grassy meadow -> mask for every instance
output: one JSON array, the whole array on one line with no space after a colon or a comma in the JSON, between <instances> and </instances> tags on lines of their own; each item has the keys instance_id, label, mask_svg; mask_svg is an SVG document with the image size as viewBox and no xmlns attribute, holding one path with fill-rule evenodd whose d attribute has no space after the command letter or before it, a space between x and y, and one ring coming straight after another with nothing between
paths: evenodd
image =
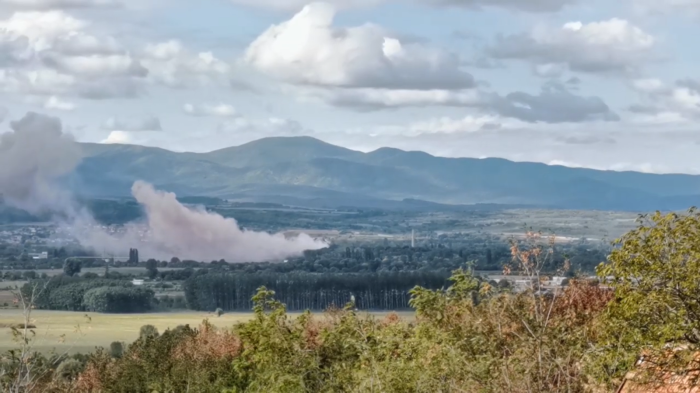
<instances>
[{"instance_id":1,"label":"grassy meadow","mask_svg":"<svg viewBox=\"0 0 700 393\"><path fill-rule=\"evenodd\" d=\"M36 326L36 335L32 345L37 350L46 354L54 350L58 353L85 353L93 351L98 346L107 347L114 341L130 343L138 338L140 327L147 324L155 325L160 332L181 325L198 326L204 319L208 319L214 325L221 328L229 327L239 322L244 322L252 318L253 313L229 313L218 317L212 313L186 311L182 312L173 312L138 314L110 314L33 310L31 322ZM13 338L11 328L1 326L9 326L23 322L22 310L14 309L0 310L0 353L18 347ZM400 316L407 319L413 318L413 312L399 312ZM380 318L388 314L388 312L373 312L372 314ZM290 313L292 317L300 313Z\"/></svg>"}]
</instances>

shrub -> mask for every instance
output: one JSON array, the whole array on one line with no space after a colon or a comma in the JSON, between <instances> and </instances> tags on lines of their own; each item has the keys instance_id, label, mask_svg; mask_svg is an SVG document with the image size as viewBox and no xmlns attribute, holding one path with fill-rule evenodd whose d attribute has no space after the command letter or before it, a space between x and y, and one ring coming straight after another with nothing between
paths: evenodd
<instances>
[{"instance_id":1,"label":"shrub","mask_svg":"<svg viewBox=\"0 0 700 393\"><path fill-rule=\"evenodd\" d=\"M158 329L154 326L149 324L150 325L143 325L140 329L139 337L143 339L145 339L149 337L158 337L159 335Z\"/></svg>"},{"instance_id":2,"label":"shrub","mask_svg":"<svg viewBox=\"0 0 700 393\"><path fill-rule=\"evenodd\" d=\"M124 348L122 343L117 341L110 343L110 353L111 357L116 358L121 358L123 356Z\"/></svg>"},{"instance_id":3,"label":"shrub","mask_svg":"<svg viewBox=\"0 0 700 393\"><path fill-rule=\"evenodd\" d=\"M57 368L54 374L54 378L58 379L62 381L69 382L75 380L80 373L84 369L83 364L79 360L70 358L61 362Z\"/></svg>"},{"instance_id":4,"label":"shrub","mask_svg":"<svg viewBox=\"0 0 700 393\"><path fill-rule=\"evenodd\" d=\"M217 316L218 317L222 316L224 313L223 309L219 308L218 307L215 311L215 313Z\"/></svg>"}]
</instances>

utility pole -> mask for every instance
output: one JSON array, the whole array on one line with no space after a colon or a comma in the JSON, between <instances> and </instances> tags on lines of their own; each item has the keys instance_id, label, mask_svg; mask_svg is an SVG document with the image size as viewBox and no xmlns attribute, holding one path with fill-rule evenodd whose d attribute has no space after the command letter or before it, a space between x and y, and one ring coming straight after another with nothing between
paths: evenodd
<instances>
[{"instance_id":1,"label":"utility pole","mask_svg":"<svg viewBox=\"0 0 700 393\"><path fill-rule=\"evenodd\" d=\"M411 248L415 248L415 232L412 228L411 243Z\"/></svg>"}]
</instances>

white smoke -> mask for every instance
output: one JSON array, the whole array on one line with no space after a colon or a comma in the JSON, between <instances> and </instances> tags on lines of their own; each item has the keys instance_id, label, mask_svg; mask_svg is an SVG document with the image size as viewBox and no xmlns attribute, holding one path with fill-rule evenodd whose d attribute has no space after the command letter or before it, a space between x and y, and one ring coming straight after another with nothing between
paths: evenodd
<instances>
[{"instance_id":1,"label":"white smoke","mask_svg":"<svg viewBox=\"0 0 700 393\"><path fill-rule=\"evenodd\" d=\"M142 181L136 181L132 188L132 194L143 207L146 214L146 221L144 225L135 224L127 225L122 233L115 235L101 228L85 210L76 209L71 194L57 185L57 180L73 171L81 159L80 146L68 135L63 133L59 119L30 112L21 120L11 123L12 132L0 135L0 191L7 203L33 213L47 211L58 213L62 217L61 224L76 235L78 241L85 247L120 255L126 253L127 248L138 247L142 256L164 259L176 256L182 259L205 261L224 259L230 262L257 262L280 259L301 254L305 250L328 247L325 242L315 240L304 233L291 239L279 234L242 230L235 220L202 210L189 209L178 202L175 194L159 191L149 184Z\"/></svg>"},{"instance_id":2,"label":"white smoke","mask_svg":"<svg viewBox=\"0 0 700 393\"><path fill-rule=\"evenodd\" d=\"M70 135L63 133L61 123L58 118L41 115L30 111L21 120L10 123L11 132L0 134L0 192L7 203L32 213L40 213L52 210L68 214L73 214L70 194L56 185L57 180L73 171L81 159L80 147Z\"/></svg>"}]
</instances>

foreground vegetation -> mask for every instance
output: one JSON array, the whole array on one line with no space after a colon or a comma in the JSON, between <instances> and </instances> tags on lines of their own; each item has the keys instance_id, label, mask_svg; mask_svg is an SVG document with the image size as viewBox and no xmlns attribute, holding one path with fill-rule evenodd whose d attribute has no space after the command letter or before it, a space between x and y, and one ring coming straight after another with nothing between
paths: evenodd
<instances>
[{"instance_id":1,"label":"foreground vegetation","mask_svg":"<svg viewBox=\"0 0 700 393\"><path fill-rule=\"evenodd\" d=\"M617 242L606 263L598 267L599 280L572 279L567 288L547 294L542 292L538 281L543 268L554 260L555 242L532 233L511 245L511 261L503 270L528 275L534 283L521 293L495 286L475 276L471 268L455 270L445 289L412 288L410 304L415 310L415 321L405 321L394 314L380 319L357 312L352 301L342 309L330 308L322 317L307 312L294 318L269 288L261 287L253 298L253 319L220 329L206 321L196 329L185 325L159 333L154 326L142 326L139 339L125 347L117 342L88 356L42 356L31 350L31 326L13 327L23 346L3 359L0 380L4 391L89 392L541 392L601 392L615 390L641 354L653 364L649 371L641 370L632 377L640 384L664 383L653 370L687 374L700 347L700 214L693 211L683 216L657 214L642 220L642 225ZM569 269L565 259L560 271Z\"/></svg>"}]
</instances>

